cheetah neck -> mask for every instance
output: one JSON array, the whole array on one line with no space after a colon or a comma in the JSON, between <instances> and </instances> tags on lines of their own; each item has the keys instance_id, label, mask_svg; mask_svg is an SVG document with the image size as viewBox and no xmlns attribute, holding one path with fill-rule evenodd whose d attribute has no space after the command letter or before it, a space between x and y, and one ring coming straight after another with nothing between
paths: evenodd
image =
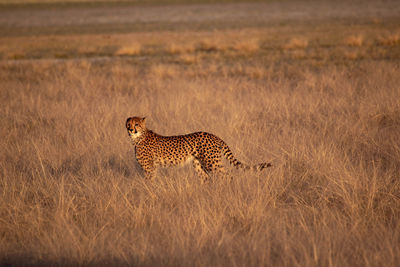
<instances>
[{"instance_id":1,"label":"cheetah neck","mask_svg":"<svg viewBox=\"0 0 400 267\"><path fill-rule=\"evenodd\" d=\"M139 145L141 142L147 138L148 138L149 134L150 136L152 132L153 131L147 130L141 133L136 135L132 135L130 136L132 141L135 146Z\"/></svg>"}]
</instances>

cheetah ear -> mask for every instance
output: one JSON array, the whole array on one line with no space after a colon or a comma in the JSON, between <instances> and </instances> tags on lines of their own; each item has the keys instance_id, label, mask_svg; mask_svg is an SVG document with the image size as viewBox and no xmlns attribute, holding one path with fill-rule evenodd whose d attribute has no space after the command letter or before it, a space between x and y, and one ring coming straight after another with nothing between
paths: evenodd
<instances>
[{"instance_id":1,"label":"cheetah ear","mask_svg":"<svg viewBox=\"0 0 400 267\"><path fill-rule=\"evenodd\" d=\"M146 117L143 117L141 121L143 124L144 125L145 125L145 121Z\"/></svg>"}]
</instances>

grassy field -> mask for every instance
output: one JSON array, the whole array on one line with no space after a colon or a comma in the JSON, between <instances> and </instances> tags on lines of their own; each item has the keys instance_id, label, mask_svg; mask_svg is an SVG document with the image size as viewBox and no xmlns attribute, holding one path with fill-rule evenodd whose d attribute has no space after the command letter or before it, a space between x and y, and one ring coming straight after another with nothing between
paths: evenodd
<instances>
[{"instance_id":1,"label":"grassy field","mask_svg":"<svg viewBox=\"0 0 400 267\"><path fill-rule=\"evenodd\" d=\"M167 17L162 21L146 21L161 12L155 7L141 7L142 22L84 23L61 24L49 15L32 26L0 21L0 151L0 265L62 265L223 266L400 266L400 18L391 15L393 2L381 2L367 18L350 13L364 7L363 2L349 6L348 15L342 19L328 16L291 18L277 16L274 20L209 18L177 21ZM214 179L203 186L191 166L162 170L154 181L144 180L125 128L125 119L130 116L147 116L147 126L159 134L174 135L198 131L211 132L225 140L238 158L250 164L271 160L274 166L258 174L233 171L234 180ZM285 1L266 4L238 5L249 14L263 9L278 12L298 10L311 3L325 11L329 2ZM193 9L208 15L216 8L237 8L236 3L198 5ZM29 6L0 10L9 17L29 11ZM192 7L183 6L172 7L178 9L192 12ZM47 12L48 7L35 7L38 12ZM62 12L72 7L51 7ZM45 24L46 17L55 24Z\"/></svg>"}]
</instances>

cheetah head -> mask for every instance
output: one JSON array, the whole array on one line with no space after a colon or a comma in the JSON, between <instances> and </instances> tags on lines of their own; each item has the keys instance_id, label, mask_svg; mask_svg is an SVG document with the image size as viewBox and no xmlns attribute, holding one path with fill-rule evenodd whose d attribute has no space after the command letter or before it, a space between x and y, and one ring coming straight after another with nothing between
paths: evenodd
<instances>
[{"instance_id":1,"label":"cheetah head","mask_svg":"<svg viewBox=\"0 0 400 267\"><path fill-rule=\"evenodd\" d=\"M146 130L145 122L145 118L133 117L129 117L126 122L126 126L129 136L133 139L135 139L141 136Z\"/></svg>"}]
</instances>

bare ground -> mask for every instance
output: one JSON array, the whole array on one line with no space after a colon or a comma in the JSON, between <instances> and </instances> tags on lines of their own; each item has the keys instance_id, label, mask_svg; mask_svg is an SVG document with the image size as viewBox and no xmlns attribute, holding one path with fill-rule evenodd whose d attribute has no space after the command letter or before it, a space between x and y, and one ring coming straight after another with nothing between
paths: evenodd
<instances>
[{"instance_id":1,"label":"bare ground","mask_svg":"<svg viewBox=\"0 0 400 267\"><path fill-rule=\"evenodd\" d=\"M400 8L397 1L390 1L278 1L263 3L259 2L253 3L198 4L187 5L145 6L132 5L116 6L110 3L110 6L90 7L80 6L76 7L68 6L58 6L38 8L6 8L0 9L0 26L17 27L64 26L96 25L100 27L107 24L159 23L189 23L200 22L205 23L222 21L231 23L249 21L262 24L290 21L317 21L323 19L330 19L334 20L349 19L355 20L399 18Z\"/></svg>"}]
</instances>

